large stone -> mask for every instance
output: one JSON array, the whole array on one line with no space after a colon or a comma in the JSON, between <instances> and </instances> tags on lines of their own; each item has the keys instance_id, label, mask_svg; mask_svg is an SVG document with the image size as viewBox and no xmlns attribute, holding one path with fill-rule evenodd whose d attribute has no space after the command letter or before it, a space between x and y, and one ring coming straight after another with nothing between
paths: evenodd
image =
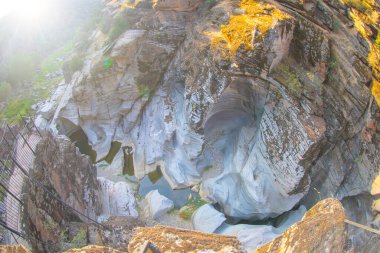
<instances>
[{"instance_id":1,"label":"large stone","mask_svg":"<svg viewBox=\"0 0 380 253\"><path fill-rule=\"evenodd\" d=\"M159 193L158 190L153 190L148 193L145 197L145 210L149 212L151 217L154 219L157 219L164 214L174 208L174 204L173 201L167 198Z\"/></svg>"},{"instance_id":2,"label":"large stone","mask_svg":"<svg viewBox=\"0 0 380 253\"><path fill-rule=\"evenodd\" d=\"M344 252L345 250L347 237L346 233L345 214L343 206L338 200L330 198L319 202L304 215L303 219L288 229L280 236L255 251L256 253L285 252Z\"/></svg>"},{"instance_id":3,"label":"large stone","mask_svg":"<svg viewBox=\"0 0 380 253\"><path fill-rule=\"evenodd\" d=\"M235 253L242 252L239 242L235 237L211 234L203 233L195 231L179 229L165 226L156 226L152 228L139 228L135 230L131 241L128 247L128 252L133 253L141 252L143 247L146 242L150 242L157 248L159 252L213 252L226 252Z\"/></svg>"},{"instance_id":4,"label":"large stone","mask_svg":"<svg viewBox=\"0 0 380 253\"><path fill-rule=\"evenodd\" d=\"M102 208L101 201L99 201L99 186L96 177L96 169L88 157L81 154L78 149L64 136L53 137L49 132L37 145L35 150L36 156L33 166L28 173L33 180L27 181L26 186L25 204L28 211L23 213L23 218L27 221L25 229L27 234L33 238L38 238L44 241L58 241L61 237L61 232L67 230L71 222L93 222L101 212ZM60 252L60 244L42 244L37 240L31 240L33 251L40 252Z\"/></svg>"},{"instance_id":5,"label":"large stone","mask_svg":"<svg viewBox=\"0 0 380 253\"><path fill-rule=\"evenodd\" d=\"M216 210L213 206L209 204L205 204L196 210L192 216L192 221L193 229L200 231L209 233L213 233L217 228L223 224L226 219L226 218L223 213L220 212Z\"/></svg>"},{"instance_id":6,"label":"large stone","mask_svg":"<svg viewBox=\"0 0 380 253\"><path fill-rule=\"evenodd\" d=\"M270 241L280 234L276 233L275 228L269 225L249 225L245 224L233 225L223 224L215 233L232 236L236 236L244 248L248 252L253 252L256 248L261 246Z\"/></svg>"},{"instance_id":7,"label":"large stone","mask_svg":"<svg viewBox=\"0 0 380 253\"><path fill-rule=\"evenodd\" d=\"M98 180L100 186L99 197L101 201L103 209L102 210L102 215L101 219L106 218L112 216L128 216L136 218L138 215L136 208L136 204L133 192L130 186L125 182L113 182L105 178L99 177Z\"/></svg>"}]
</instances>

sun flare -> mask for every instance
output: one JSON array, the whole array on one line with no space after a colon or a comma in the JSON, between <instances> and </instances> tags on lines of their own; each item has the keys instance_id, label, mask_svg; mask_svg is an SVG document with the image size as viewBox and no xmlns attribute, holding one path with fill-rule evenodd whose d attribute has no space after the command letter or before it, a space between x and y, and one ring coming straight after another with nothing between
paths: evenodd
<instances>
[{"instance_id":1,"label":"sun flare","mask_svg":"<svg viewBox=\"0 0 380 253\"><path fill-rule=\"evenodd\" d=\"M14 15L19 21L24 23L28 25L32 25L37 24L46 19L46 18L49 13L50 6L52 1L46 0L22 0L14 1L4 0L0 0L0 18L5 15L10 14Z\"/></svg>"}]
</instances>

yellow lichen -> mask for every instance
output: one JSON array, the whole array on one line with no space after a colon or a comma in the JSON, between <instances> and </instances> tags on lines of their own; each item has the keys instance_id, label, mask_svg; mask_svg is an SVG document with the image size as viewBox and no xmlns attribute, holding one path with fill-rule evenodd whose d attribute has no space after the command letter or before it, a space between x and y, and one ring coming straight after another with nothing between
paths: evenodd
<instances>
[{"instance_id":1,"label":"yellow lichen","mask_svg":"<svg viewBox=\"0 0 380 253\"><path fill-rule=\"evenodd\" d=\"M375 179L372 184L370 194L371 192L371 196L372 195L380 194L380 173Z\"/></svg>"},{"instance_id":2,"label":"yellow lichen","mask_svg":"<svg viewBox=\"0 0 380 253\"><path fill-rule=\"evenodd\" d=\"M374 0L340 0L350 8L350 15L354 22L354 25L358 32L362 35L369 45L370 49L368 56L368 62L372 69L374 78L373 79L372 93L378 105L380 105L380 12L378 11L380 7L378 3ZM373 30L376 29L376 32Z\"/></svg>"},{"instance_id":3,"label":"yellow lichen","mask_svg":"<svg viewBox=\"0 0 380 253\"><path fill-rule=\"evenodd\" d=\"M206 34L211 37L211 44L213 48L221 51L224 56L234 56L239 48L240 48L243 44L246 50L250 50L254 49L254 44L257 37L262 39L268 30L274 27L279 21L290 17L272 5L259 2L255 0L242 0L239 7L243 10L244 14L240 15L233 15L231 16L228 24L222 25L220 31L216 32L207 32Z\"/></svg>"}]
</instances>

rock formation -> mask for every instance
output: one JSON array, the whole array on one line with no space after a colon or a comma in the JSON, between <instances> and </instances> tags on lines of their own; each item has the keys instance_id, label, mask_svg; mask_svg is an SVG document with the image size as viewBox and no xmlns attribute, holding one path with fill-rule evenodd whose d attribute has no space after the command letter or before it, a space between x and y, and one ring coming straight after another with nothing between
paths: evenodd
<instances>
[{"instance_id":1,"label":"rock formation","mask_svg":"<svg viewBox=\"0 0 380 253\"><path fill-rule=\"evenodd\" d=\"M156 190L149 192L145 197L144 203L145 209L145 210L153 219L157 219L158 218L167 212L173 209L174 205L173 201L167 198L159 193L158 190Z\"/></svg>"},{"instance_id":2,"label":"rock formation","mask_svg":"<svg viewBox=\"0 0 380 253\"><path fill-rule=\"evenodd\" d=\"M134 232L132 239L128 247L128 252L133 253L141 252L141 248L143 247L145 242L151 242L158 250L158 252L223 252L235 252L237 253L242 251L238 240L234 237L211 234L204 233L188 230L178 229L170 227L160 226L156 226L152 228L137 228Z\"/></svg>"},{"instance_id":3,"label":"rock formation","mask_svg":"<svg viewBox=\"0 0 380 253\"><path fill-rule=\"evenodd\" d=\"M340 202L335 199L326 199L319 202L307 212L301 221L295 224L281 235L269 243L261 247L255 251L256 253L285 252L345 252L350 249L346 247L346 238L347 240L346 231L345 217L344 209Z\"/></svg>"},{"instance_id":4,"label":"rock formation","mask_svg":"<svg viewBox=\"0 0 380 253\"><path fill-rule=\"evenodd\" d=\"M78 231L82 231L84 243L88 243L86 234L96 233L104 235L102 239L112 245L118 246L123 245L125 249L129 239L128 235L119 234L117 239L107 237L107 233L102 229L98 232L99 227L93 225L101 214L101 220L113 216L120 216L129 217L129 222L133 220L132 224L143 226L141 222L135 221L137 214L134 196L129 186L124 182L114 183L103 178L97 179L95 167L87 156L80 153L77 147L64 136L53 137L49 132L37 145L34 164L30 171L30 175L33 179L26 182L26 192L24 199L28 212L23 212L27 233L30 237L38 239L30 241L35 252L60 252L64 244L76 235ZM126 234L130 233L133 227L121 225L126 222L120 221L118 225L125 230ZM47 243L41 243L37 240L41 240Z\"/></svg>"},{"instance_id":5,"label":"rock formation","mask_svg":"<svg viewBox=\"0 0 380 253\"><path fill-rule=\"evenodd\" d=\"M291 0L273 1L269 4L253 0L227 1L155 1L152 7L149 1L143 1L132 8L124 8L121 0L107 4L104 16L113 19L117 12L130 25L126 31L110 42L100 29L95 31L82 53L85 57L83 70L65 74L67 86L59 101L46 115L53 115L51 128L60 133L69 135L80 128L84 131L99 160L107 155L114 140L122 143L122 147L133 147L134 173L138 179L160 166L165 177L173 188L189 187L200 183L200 195L213 204L218 204L225 215L235 219L258 220L276 217L300 203L309 208L319 200L332 196L340 199L352 218L368 224L374 219L371 207L373 198L369 193L373 178L378 174L380 159L379 108L371 94L373 68L369 67L367 57L373 46L373 36L364 36L353 27L352 13L360 12L356 6L336 1L295 1ZM356 206L367 207L362 217ZM361 239L354 242L359 249L363 243ZM364 29L370 31L377 29L376 24ZM378 8L379 2L375 0L369 4ZM354 230L350 237L360 236Z\"/></svg>"}]
</instances>

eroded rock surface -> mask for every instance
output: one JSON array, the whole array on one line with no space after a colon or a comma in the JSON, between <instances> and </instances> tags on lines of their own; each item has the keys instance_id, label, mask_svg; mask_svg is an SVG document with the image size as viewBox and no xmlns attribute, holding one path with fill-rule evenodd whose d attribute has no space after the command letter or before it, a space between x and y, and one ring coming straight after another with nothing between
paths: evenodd
<instances>
[{"instance_id":1,"label":"eroded rock surface","mask_svg":"<svg viewBox=\"0 0 380 253\"><path fill-rule=\"evenodd\" d=\"M173 201L162 195L157 191L159 190L153 190L148 193L145 197L144 203L145 207L144 207L146 212L148 212L150 216L154 219L156 219L174 208L174 204Z\"/></svg>"},{"instance_id":2,"label":"eroded rock surface","mask_svg":"<svg viewBox=\"0 0 380 253\"><path fill-rule=\"evenodd\" d=\"M23 220L26 225L26 232L29 236L39 240L30 240L34 252L62 252L63 247L68 243L79 233L84 233L84 243L88 242L86 234L91 234L93 230L97 231L100 227L91 227L90 223L95 223L99 215L106 216L119 216L128 217L132 220L138 216L133 193L129 186L123 182L115 183L103 178L97 179L95 167L87 156L80 153L78 149L67 137L61 136L54 137L50 133L46 133L42 140L37 144L34 164L29 173L32 179L26 182L26 193L24 197L25 207L28 211L23 213ZM129 240L123 233L119 233L119 244L124 244L125 249ZM105 236L104 240L112 244L117 240ZM124 232L129 234L134 226L130 225L130 229ZM142 226L141 222L135 222L136 226ZM100 229L99 234L108 234ZM121 219L120 225L124 224ZM39 243L44 241L49 243Z\"/></svg>"},{"instance_id":3,"label":"eroded rock surface","mask_svg":"<svg viewBox=\"0 0 380 253\"><path fill-rule=\"evenodd\" d=\"M250 29L251 45L240 46L233 56L227 56L211 46L210 34L219 32L229 23L231 15L245 15L238 1L219 1L213 4L197 1L168 1L157 1L154 8L138 7L123 11L130 28L108 45L102 31L95 31L87 50L83 69L73 74L55 112L53 122L59 132L69 135L75 129L83 129L100 160L106 156L113 140L133 149L133 161L136 177L140 179L159 165L165 177L173 188L189 187L200 183L200 194L208 201L219 205L224 214L236 219L258 220L277 216L291 209L299 202L309 207L321 199L332 196L337 197L351 210L352 217L370 225L374 218L370 212L361 219L359 209L352 203L372 203L373 197L368 194L373 180L379 169L379 108L371 96L370 89L372 74L367 62L368 46L361 36L353 29L349 14L351 8L338 1L273 1L266 11L276 9L287 16L268 28L266 34ZM107 6L109 13L117 13L123 1L114 1ZM256 1L241 1L249 5ZM360 244L353 243L360 249Z\"/></svg>"},{"instance_id":4,"label":"eroded rock surface","mask_svg":"<svg viewBox=\"0 0 380 253\"><path fill-rule=\"evenodd\" d=\"M134 232L132 239L128 247L128 252L133 253L140 252L145 242L149 241L161 252L227 252L235 252L237 253L242 251L239 241L235 237L211 234L204 233L188 230L178 229L170 227L160 226L156 226L152 228L137 228Z\"/></svg>"},{"instance_id":5,"label":"eroded rock surface","mask_svg":"<svg viewBox=\"0 0 380 253\"><path fill-rule=\"evenodd\" d=\"M265 252L265 253L272 252L344 252L347 250L346 245L347 236L346 232L345 215L344 208L338 200L329 198L319 202L306 213L302 220L295 224L284 232L283 234L267 244L261 247L254 252L258 253Z\"/></svg>"}]
</instances>

